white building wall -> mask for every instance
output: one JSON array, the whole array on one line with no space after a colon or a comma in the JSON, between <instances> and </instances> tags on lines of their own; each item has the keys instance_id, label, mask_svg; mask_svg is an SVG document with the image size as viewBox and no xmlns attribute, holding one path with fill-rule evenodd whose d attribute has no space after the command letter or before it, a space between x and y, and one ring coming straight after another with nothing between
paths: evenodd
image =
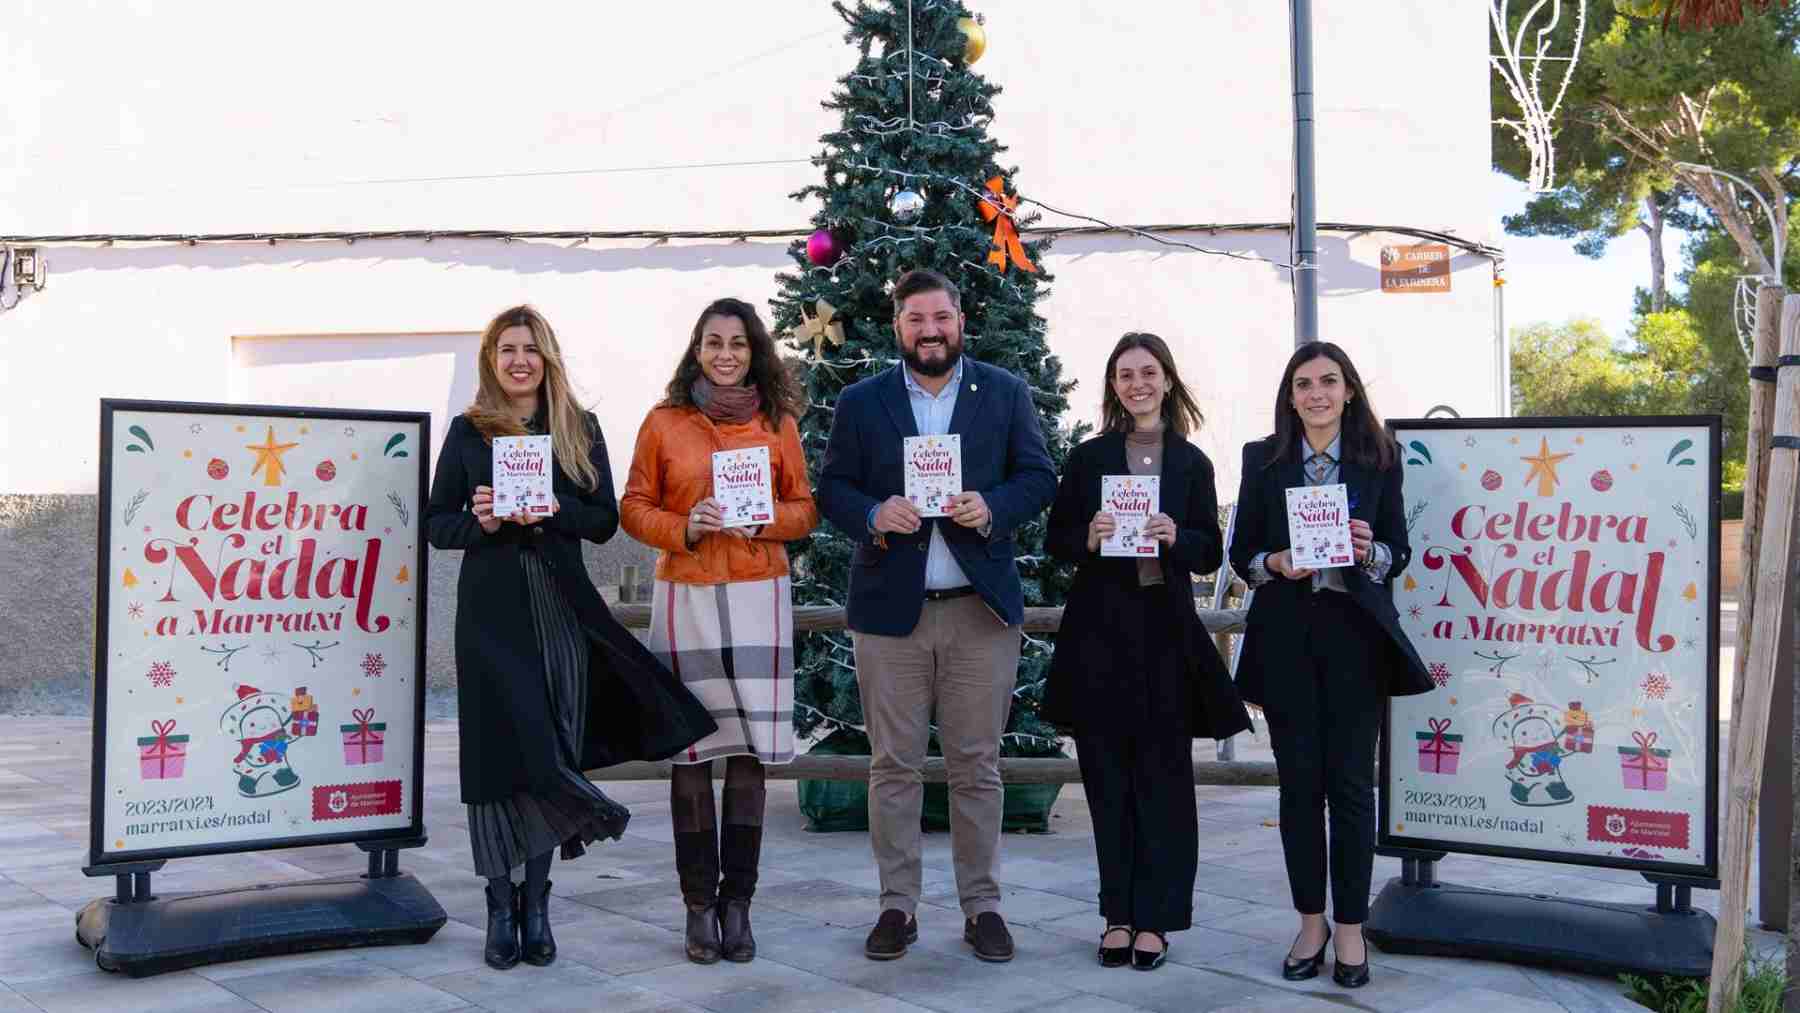
<instances>
[{"instance_id":1,"label":"white building wall","mask_svg":"<svg viewBox=\"0 0 1800 1013\"><path fill-rule=\"evenodd\" d=\"M855 59L827 3L798 0L753 4L676 0L650 11L597 4L319 3L278 9L213 2L23 0L0 36L0 234L415 228L759 229L804 227L811 211L785 196L817 176L808 159L835 118L818 104ZM93 493L100 396L222 401L248 390L239 341L273 335L371 336L469 333L503 305L528 300L547 312L568 345L573 375L602 418L620 480L630 441L701 304L727 293L765 304L788 261L776 242L404 242L48 247L49 285L0 318L0 493ZM985 74L1005 87L994 126L1022 194L1120 223L1283 222L1290 216L1290 104L1285 5L1259 0L1086 4L988 0ZM1489 234L1486 18L1480 6L1401 0L1385 4L1317 4L1320 220ZM1151 330L1170 338L1213 423L1199 441L1220 464L1221 498L1232 498L1238 444L1268 430L1274 385L1293 338L1288 271L1119 236L1063 238L1044 264L1057 278L1041 308L1068 374L1082 381L1073 411L1094 418L1105 352L1123 330ZM1385 295L1378 290L1378 237L1321 236L1321 330L1356 355L1382 412L1407 416L1444 402L1471 416L1501 411L1488 262L1459 256L1450 294ZM391 379L365 368L347 371L341 403L371 404L438 374L402 356ZM1284 232L1177 236L1203 246L1287 261ZM393 404L445 413L455 402L441 393L428 404Z\"/></svg>"}]
</instances>

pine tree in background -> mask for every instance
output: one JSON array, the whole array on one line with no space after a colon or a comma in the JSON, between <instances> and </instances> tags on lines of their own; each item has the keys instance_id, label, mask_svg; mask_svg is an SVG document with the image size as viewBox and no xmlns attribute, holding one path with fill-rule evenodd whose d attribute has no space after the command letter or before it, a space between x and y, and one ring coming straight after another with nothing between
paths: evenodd
<instances>
[{"instance_id":1,"label":"pine tree in background","mask_svg":"<svg viewBox=\"0 0 1800 1013\"><path fill-rule=\"evenodd\" d=\"M801 355L810 405L799 425L812 475L820 474L837 396L844 387L899 362L889 293L893 281L910 268L931 268L959 286L965 315L964 354L1019 375L1032 388L1050 455L1060 473L1070 447L1088 428L1066 431L1059 423L1074 384L1061 378L1061 362L1047 351L1044 320L1034 311L1048 278L1019 267L1014 246L1001 267L988 261L997 226L983 217L980 196L995 176L1010 185L1014 171L995 162L1005 149L988 135L997 87L970 70L971 36L982 36L970 10L956 0L833 3L849 28L845 38L861 54L853 71L841 79L825 107L841 113L839 126L821 138L823 149L813 160L825 179L792 195L800 201L817 200L815 245L835 246L839 256L820 267L800 241L790 251L799 270L783 274L772 311L777 328L795 335L789 343ZM867 751L850 638L841 632L803 635L796 658L795 719L799 733L835 732L844 751ZM1002 746L1006 756L1059 754L1056 732L1037 716L1052 648L1044 638L1027 636L1021 656L1018 685ZM853 544L842 532L825 524L794 552L796 604L843 605ZM1044 519L1041 515L1015 533L1026 606L1062 604L1070 576L1051 567L1043 552ZM903 190L923 198L923 210L912 217L889 209ZM818 317L820 300L834 309L843 340ZM1023 243L1029 262L1038 263L1047 241ZM908 45L909 19L912 48L909 116Z\"/></svg>"}]
</instances>

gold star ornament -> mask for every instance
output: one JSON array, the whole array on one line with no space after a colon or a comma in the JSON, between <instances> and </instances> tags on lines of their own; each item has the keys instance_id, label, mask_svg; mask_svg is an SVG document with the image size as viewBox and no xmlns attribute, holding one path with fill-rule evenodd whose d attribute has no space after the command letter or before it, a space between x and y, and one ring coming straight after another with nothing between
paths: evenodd
<instances>
[{"instance_id":1,"label":"gold star ornament","mask_svg":"<svg viewBox=\"0 0 1800 1013\"><path fill-rule=\"evenodd\" d=\"M281 485L285 469L280 457L286 452L298 446L298 442L276 444L272 426L268 426L265 442L259 445L246 445L246 449L254 450L257 454L255 463L252 468L252 474L262 472L265 486L276 487Z\"/></svg>"},{"instance_id":2,"label":"gold star ornament","mask_svg":"<svg viewBox=\"0 0 1800 1013\"><path fill-rule=\"evenodd\" d=\"M1559 481L1556 471L1557 464L1574 455L1570 453L1552 454L1549 450L1546 438L1541 438L1539 454L1531 457L1521 457L1522 461L1532 465L1524 481L1528 485L1535 479L1537 483L1537 495L1544 497L1552 496Z\"/></svg>"}]
</instances>

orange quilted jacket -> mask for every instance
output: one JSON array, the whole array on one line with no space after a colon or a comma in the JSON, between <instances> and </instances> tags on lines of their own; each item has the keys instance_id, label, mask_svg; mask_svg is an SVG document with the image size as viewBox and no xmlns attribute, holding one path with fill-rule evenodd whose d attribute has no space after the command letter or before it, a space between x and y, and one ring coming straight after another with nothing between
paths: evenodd
<instances>
[{"instance_id":1,"label":"orange quilted jacket","mask_svg":"<svg viewBox=\"0 0 1800 1013\"><path fill-rule=\"evenodd\" d=\"M710 584L771 578L790 572L784 543L806 537L819 520L794 419L784 419L778 432L771 432L762 411L746 424L717 424L693 407L657 407L649 413L639 431L626 487L620 502L621 524L629 535L660 551L655 577L675 583ZM692 550L684 542L687 513L711 492L713 451L769 446L775 498L775 519L750 540L722 532L704 535Z\"/></svg>"}]
</instances>

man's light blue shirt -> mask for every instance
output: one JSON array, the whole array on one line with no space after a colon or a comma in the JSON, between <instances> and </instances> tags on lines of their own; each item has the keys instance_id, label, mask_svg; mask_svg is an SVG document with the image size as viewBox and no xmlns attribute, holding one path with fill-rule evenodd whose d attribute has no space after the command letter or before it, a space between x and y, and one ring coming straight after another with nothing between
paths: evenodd
<instances>
[{"instance_id":1,"label":"man's light blue shirt","mask_svg":"<svg viewBox=\"0 0 1800 1013\"><path fill-rule=\"evenodd\" d=\"M916 382L910 369L903 367L901 371L918 435L923 436L948 435L965 369L960 356L947 383L938 394L933 395ZM925 573L925 589L940 590L967 586L970 582L948 547L934 518L926 518L923 522L930 530ZM871 528L878 505L868 513Z\"/></svg>"}]
</instances>

